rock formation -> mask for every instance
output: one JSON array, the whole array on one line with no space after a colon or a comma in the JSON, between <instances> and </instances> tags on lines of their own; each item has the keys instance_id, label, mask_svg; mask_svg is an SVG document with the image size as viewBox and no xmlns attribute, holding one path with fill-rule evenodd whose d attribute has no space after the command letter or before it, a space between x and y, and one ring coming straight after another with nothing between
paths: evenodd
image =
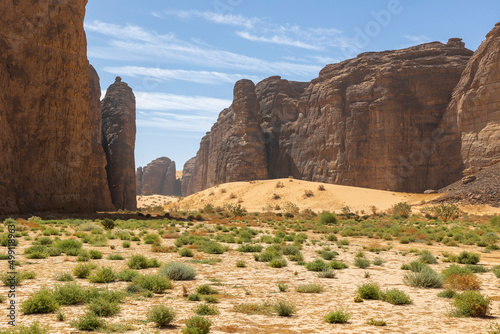
<instances>
[{"instance_id":1,"label":"rock formation","mask_svg":"<svg viewBox=\"0 0 500 334\"><path fill-rule=\"evenodd\" d=\"M439 186L444 186L460 179L462 174L467 175L474 174L484 168L500 162L500 23L497 23L493 30L487 34L486 39L480 46L468 63L457 86L454 90L452 100L438 130L443 134L442 142L433 158L437 169L431 171L431 176L435 178ZM443 169L448 173L442 173Z\"/></svg>"},{"instance_id":2,"label":"rock formation","mask_svg":"<svg viewBox=\"0 0 500 334\"><path fill-rule=\"evenodd\" d=\"M153 161L144 167L139 167L136 174L137 186L137 195L151 195L156 194L169 196L180 195L180 190L177 184L179 182L176 177L176 166L174 161L172 161L166 157L162 157Z\"/></svg>"},{"instance_id":3,"label":"rock formation","mask_svg":"<svg viewBox=\"0 0 500 334\"><path fill-rule=\"evenodd\" d=\"M255 86L247 80L240 81L235 85L233 105L220 113L217 122L203 139L195 159L186 164L182 185L184 194L190 194L222 182L294 176L308 180L372 188L417 192L436 188L427 175L436 143L433 138L463 71L473 52L465 48L460 39L452 39L446 44L433 42L401 50L364 53L353 59L327 66L320 72L319 77L308 83L291 82L277 77L268 78Z\"/></svg>"},{"instance_id":4,"label":"rock formation","mask_svg":"<svg viewBox=\"0 0 500 334\"><path fill-rule=\"evenodd\" d=\"M38 211L56 210L76 212L92 211L96 209L110 209L105 185L102 181L105 174L97 128L100 109L95 106L97 93L88 91L96 89L96 78L92 72L89 79L89 67L86 53L86 39L83 27L86 0L64 1L39 0L35 1L1 1L0 6L0 117L0 214L26 213ZM102 190L98 199L95 194Z\"/></svg>"},{"instance_id":5,"label":"rock formation","mask_svg":"<svg viewBox=\"0 0 500 334\"><path fill-rule=\"evenodd\" d=\"M135 145L136 128L135 97L131 89L126 83L122 82L120 77L117 77L115 83L110 86L107 91L105 97L102 101L102 119L103 145L107 160L106 172L107 170L109 188L111 192L112 201L116 209L136 210L136 196L135 161L134 153Z\"/></svg>"}]
</instances>

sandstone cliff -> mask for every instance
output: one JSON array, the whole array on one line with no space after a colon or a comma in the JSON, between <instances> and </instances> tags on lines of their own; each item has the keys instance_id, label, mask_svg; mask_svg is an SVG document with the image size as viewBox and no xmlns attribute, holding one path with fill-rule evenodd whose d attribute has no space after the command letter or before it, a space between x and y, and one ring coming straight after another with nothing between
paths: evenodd
<instances>
[{"instance_id":1,"label":"sandstone cliff","mask_svg":"<svg viewBox=\"0 0 500 334\"><path fill-rule=\"evenodd\" d=\"M96 88L96 78L92 72L89 82L89 67L86 55L86 40L83 24L87 0L59 1L40 0L36 1L1 1L0 6L0 209L0 214L5 214L52 210L79 212L110 208L105 185L102 180L105 174L97 130L100 111L95 105L97 93L88 91ZM98 199L94 194L99 191L103 191Z\"/></svg>"},{"instance_id":2,"label":"sandstone cliff","mask_svg":"<svg viewBox=\"0 0 500 334\"><path fill-rule=\"evenodd\" d=\"M103 145L107 160L107 164L106 168L112 201L116 209L121 209L136 210L136 204L135 156L134 156L136 129L135 97L131 88L117 76L115 83L110 86L107 91L105 97L102 101L102 123Z\"/></svg>"},{"instance_id":3,"label":"sandstone cliff","mask_svg":"<svg viewBox=\"0 0 500 334\"><path fill-rule=\"evenodd\" d=\"M161 157L153 161L144 167L138 167L136 174L137 186L137 195L151 195L156 194L169 196L180 195L180 190L178 184L179 182L176 177L176 167L175 162L165 157Z\"/></svg>"},{"instance_id":4,"label":"sandstone cliff","mask_svg":"<svg viewBox=\"0 0 500 334\"><path fill-rule=\"evenodd\" d=\"M474 174L484 168L500 162L500 23L497 23L493 30L487 34L486 39L480 46L468 63L457 86L454 90L452 100L439 128L443 135L442 143L433 157L438 170L432 170L432 176L439 181L437 185L444 186L461 178L463 170L464 175ZM442 174L442 169L449 172Z\"/></svg>"},{"instance_id":5,"label":"sandstone cliff","mask_svg":"<svg viewBox=\"0 0 500 334\"><path fill-rule=\"evenodd\" d=\"M245 79L235 85L233 105L221 113L217 122L203 139L195 159L186 164L182 188L186 195L222 182L292 176L308 180L372 188L419 192L435 186L427 175L436 143L433 137L450 101L452 94L472 53L459 39L452 39L446 44L435 42L400 50L359 54L357 58L326 66L320 73L318 78L309 83L290 82L279 77L271 77L254 86Z\"/></svg>"}]
</instances>

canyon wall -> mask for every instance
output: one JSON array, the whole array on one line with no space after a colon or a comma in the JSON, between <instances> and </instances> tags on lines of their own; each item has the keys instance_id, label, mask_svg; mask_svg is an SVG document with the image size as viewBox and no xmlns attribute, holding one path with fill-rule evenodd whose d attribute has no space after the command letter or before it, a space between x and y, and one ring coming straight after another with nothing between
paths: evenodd
<instances>
[{"instance_id":1,"label":"canyon wall","mask_svg":"<svg viewBox=\"0 0 500 334\"><path fill-rule=\"evenodd\" d=\"M38 211L48 211L85 212L112 209L106 190L103 154L98 138L100 109L96 107L97 90L95 73L89 67L86 53L86 38L83 25L87 0L59 1L40 0L36 1L2 1L0 5L0 116L0 214L27 213Z\"/></svg>"},{"instance_id":2,"label":"canyon wall","mask_svg":"<svg viewBox=\"0 0 500 334\"><path fill-rule=\"evenodd\" d=\"M225 182L293 176L305 180L397 191L418 192L437 187L439 181L428 176L434 162L432 158L441 139L438 129L461 75L473 53L464 46L460 39L452 38L446 44L435 42L400 50L364 53L353 59L326 66L315 79L308 83L291 82L274 76L254 85L246 79L235 84L233 106L222 111L216 123L202 140L196 157L185 165L182 188L185 195Z\"/></svg>"}]
</instances>

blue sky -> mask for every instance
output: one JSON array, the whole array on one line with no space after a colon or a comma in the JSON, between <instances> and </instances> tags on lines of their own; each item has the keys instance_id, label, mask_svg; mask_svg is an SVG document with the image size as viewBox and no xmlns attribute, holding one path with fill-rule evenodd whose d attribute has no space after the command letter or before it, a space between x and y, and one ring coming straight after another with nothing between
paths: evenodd
<instances>
[{"instance_id":1,"label":"blue sky","mask_svg":"<svg viewBox=\"0 0 500 334\"><path fill-rule=\"evenodd\" d=\"M102 90L106 89L118 74L134 89L137 101L136 166L143 166L162 155L176 161L178 170L182 169L184 162L196 154L201 138L215 122L220 111L231 104L234 82L243 78L259 81L274 74L294 81L311 81L325 65L354 57L361 52L397 49L432 41L446 42L451 37L462 37L468 48L475 50L487 34L500 19L500 4L498 0L471 1L389 0L355 1L317 0L313 1L283 0L268 1L260 0L89 0L85 24L88 42L88 57L100 75Z\"/></svg>"}]
</instances>

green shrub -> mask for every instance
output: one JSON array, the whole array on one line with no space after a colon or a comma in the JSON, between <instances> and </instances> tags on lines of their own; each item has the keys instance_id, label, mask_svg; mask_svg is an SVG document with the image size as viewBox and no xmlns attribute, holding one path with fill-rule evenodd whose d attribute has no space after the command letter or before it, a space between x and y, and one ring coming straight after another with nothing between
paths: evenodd
<instances>
[{"instance_id":1,"label":"green shrub","mask_svg":"<svg viewBox=\"0 0 500 334\"><path fill-rule=\"evenodd\" d=\"M464 251L457 256L456 262L463 264L477 264L480 260L480 254Z\"/></svg>"},{"instance_id":2,"label":"green shrub","mask_svg":"<svg viewBox=\"0 0 500 334\"><path fill-rule=\"evenodd\" d=\"M97 316L91 312L87 312L85 315L77 320L71 322L71 326L79 330L86 331L95 331L99 329L104 326L105 323L104 320Z\"/></svg>"},{"instance_id":3,"label":"green shrub","mask_svg":"<svg viewBox=\"0 0 500 334\"><path fill-rule=\"evenodd\" d=\"M88 305L88 309L89 311L97 316L102 317L107 317L112 316L119 313L121 309L121 306L116 302L110 301L106 299L102 298L99 298L99 299L91 301Z\"/></svg>"},{"instance_id":4,"label":"green shrub","mask_svg":"<svg viewBox=\"0 0 500 334\"><path fill-rule=\"evenodd\" d=\"M54 276L54 279L57 281L65 282L74 281L74 279L72 275L68 273L59 273Z\"/></svg>"},{"instance_id":5,"label":"green shrub","mask_svg":"<svg viewBox=\"0 0 500 334\"><path fill-rule=\"evenodd\" d=\"M127 262L128 267L131 269L146 269L149 267L148 264L148 259L143 255L132 255L128 261Z\"/></svg>"},{"instance_id":6,"label":"green shrub","mask_svg":"<svg viewBox=\"0 0 500 334\"><path fill-rule=\"evenodd\" d=\"M465 266L461 266L453 264L447 268L442 271L443 276L445 279L452 275L472 274L473 273L471 269Z\"/></svg>"},{"instance_id":7,"label":"green shrub","mask_svg":"<svg viewBox=\"0 0 500 334\"><path fill-rule=\"evenodd\" d=\"M60 307L54 295L52 290L47 288L43 288L38 290L21 304L21 309L24 314L41 314L50 313L55 311Z\"/></svg>"},{"instance_id":8,"label":"green shrub","mask_svg":"<svg viewBox=\"0 0 500 334\"><path fill-rule=\"evenodd\" d=\"M366 268L370 266L370 261L367 259L359 257L356 257L355 260L354 265L362 269Z\"/></svg>"},{"instance_id":9,"label":"green shrub","mask_svg":"<svg viewBox=\"0 0 500 334\"><path fill-rule=\"evenodd\" d=\"M38 322L37 320L29 325L21 325L17 324L12 328L8 330L0 330L0 334L49 334L50 329L48 328L50 327L41 326Z\"/></svg>"},{"instance_id":10,"label":"green shrub","mask_svg":"<svg viewBox=\"0 0 500 334\"><path fill-rule=\"evenodd\" d=\"M110 260L124 260L124 257L122 255L118 254L112 254L108 255L107 259Z\"/></svg>"},{"instance_id":11,"label":"green shrub","mask_svg":"<svg viewBox=\"0 0 500 334\"><path fill-rule=\"evenodd\" d=\"M126 298L126 294L122 291L116 290L112 290L96 288L90 288L87 292L86 297L85 295L86 301L86 303L90 303L90 302L103 299L112 302L116 303L120 303Z\"/></svg>"},{"instance_id":12,"label":"green shrub","mask_svg":"<svg viewBox=\"0 0 500 334\"><path fill-rule=\"evenodd\" d=\"M281 268L287 266L287 261L283 258L274 258L269 262L269 266L275 268Z\"/></svg>"},{"instance_id":13,"label":"green shrub","mask_svg":"<svg viewBox=\"0 0 500 334\"><path fill-rule=\"evenodd\" d=\"M310 262L305 265L305 268L310 271L320 272L327 268L328 264L326 263L321 259L315 259L314 261Z\"/></svg>"},{"instance_id":14,"label":"green shrub","mask_svg":"<svg viewBox=\"0 0 500 334\"><path fill-rule=\"evenodd\" d=\"M89 255L91 259L102 259L103 256L101 252L97 250L89 250Z\"/></svg>"},{"instance_id":15,"label":"green shrub","mask_svg":"<svg viewBox=\"0 0 500 334\"><path fill-rule=\"evenodd\" d=\"M437 296L441 298L446 298L450 299L454 297L456 294L455 290L447 289L439 293L438 294Z\"/></svg>"},{"instance_id":16,"label":"green shrub","mask_svg":"<svg viewBox=\"0 0 500 334\"><path fill-rule=\"evenodd\" d=\"M288 285L283 283L278 283L278 285L277 285L279 289L280 292L286 292L288 288Z\"/></svg>"},{"instance_id":17,"label":"green shrub","mask_svg":"<svg viewBox=\"0 0 500 334\"><path fill-rule=\"evenodd\" d=\"M75 305L84 303L87 291L82 287L76 283L72 282L56 286L53 292L55 298L59 305Z\"/></svg>"},{"instance_id":18,"label":"green shrub","mask_svg":"<svg viewBox=\"0 0 500 334\"><path fill-rule=\"evenodd\" d=\"M246 244L237 248L236 251L243 252L261 252L263 248L263 246L259 245L254 245Z\"/></svg>"},{"instance_id":19,"label":"green shrub","mask_svg":"<svg viewBox=\"0 0 500 334\"><path fill-rule=\"evenodd\" d=\"M196 291L198 294L203 295L217 294L219 293L217 290L206 284L203 284L198 287Z\"/></svg>"},{"instance_id":20,"label":"green shrub","mask_svg":"<svg viewBox=\"0 0 500 334\"><path fill-rule=\"evenodd\" d=\"M396 289L389 289L391 290L387 290L381 294L381 299L386 302L390 303L394 305L399 305L410 304L412 303L412 299L403 291Z\"/></svg>"},{"instance_id":21,"label":"green shrub","mask_svg":"<svg viewBox=\"0 0 500 334\"><path fill-rule=\"evenodd\" d=\"M299 285L296 289L297 292L302 293L320 293L324 291L324 287L318 284L301 284L303 285Z\"/></svg>"},{"instance_id":22,"label":"green shrub","mask_svg":"<svg viewBox=\"0 0 500 334\"><path fill-rule=\"evenodd\" d=\"M190 266L183 263L176 262L172 262L163 266L159 269L158 273L171 279L177 281L191 280L195 279L197 274L196 269Z\"/></svg>"},{"instance_id":23,"label":"green shrub","mask_svg":"<svg viewBox=\"0 0 500 334\"><path fill-rule=\"evenodd\" d=\"M368 322L367 320L367 324L375 326L385 326L387 325L386 321L382 320L377 320L372 318Z\"/></svg>"},{"instance_id":24,"label":"green shrub","mask_svg":"<svg viewBox=\"0 0 500 334\"><path fill-rule=\"evenodd\" d=\"M335 260L334 258L329 264L329 265L332 269L336 269L336 270L348 268L348 265L343 262L339 260Z\"/></svg>"},{"instance_id":25,"label":"green shrub","mask_svg":"<svg viewBox=\"0 0 500 334\"><path fill-rule=\"evenodd\" d=\"M180 256L185 257L193 257L194 255L192 250L188 248L185 247L180 249L179 250L178 252Z\"/></svg>"},{"instance_id":26,"label":"green shrub","mask_svg":"<svg viewBox=\"0 0 500 334\"><path fill-rule=\"evenodd\" d=\"M472 271L472 273L483 273L491 271L487 268L481 265L473 265L467 264L465 267Z\"/></svg>"},{"instance_id":27,"label":"green shrub","mask_svg":"<svg viewBox=\"0 0 500 334\"><path fill-rule=\"evenodd\" d=\"M117 279L120 281L132 282L135 277L140 276L140 273L135 270L129 269L127 269L122 271L117 274Z\"/></svg>"},{"instance_id":28,"label":"green shrub","mask_svg":"<svg viewBox=\"0 0 500 334\"><path fill-rule=\"evenodd\" d=\"M431 252L427 250L423 250L420 254L420 259L419 257L420 262L430 264L434 264L438 262Z\"/></svg>"},{"instance_id":29,"label":"green shrub","mask_svg":"<svg viewBox=\"0 0 500 334\"><path fill-rule=\"evenodd\" d=\"M219 314L219 311L217 307L206 304L200 304L194 309L194 313L198 314L199 315L215 315Z\"/></svg>"},{"instance_id":30,"label":"green shrub","mask_svg":"<svg viewBox=\"0 0 500 334\"><path fill-rule=\"evenodd\" d=\"M337 217L332 213L328 211L324 211L319 215L318 219L318 223L325 225L335 225L337 222Z\"/></svg>"},{"instance_id":31,"label":"green shrub","mask_svg":"<svg viewBox=\"0 0 500 334\"><path fill-rule=\"evenodd\" d=\"M351 317L352 315L351 313L346 310L342 308L338 308L334 310L336 311L329 312L324 318L326 322L331 323L347 323Z\"/></svg>"},{"instance_id":32,"label":"green shrub","mask_svg":"<svg viewBox=\"0 0 500 334\"><path fill-rule=\"evenodd\" d=\"M65 239L63 240L59 240L55 243L55 247L59 249L66 254L72 256L76 256L81 248L82 248L82 244L80 241L72 239Z\"/></svg>"},{"instance_id":33,"label":"green shrub","mask_svg":"<svg viewBox=\"0 0 500 334\"><path fill-rule=\"evenodd\" d=\"M404 202L402 202L395 204L392 208L392 212L394 216L399 216L404 218L408 218L412 211L411 207L408 203Z\"/></svg>"},{"instance_id":34,"label":"green shrub","mask_svg":"<svg viewBox=\"0 0 500 334\"><path fill-rule=\"evenodd\" d=\"M147 262L148 268L158 268L162 265L161 264L158 259L154 258L150 259L149 258Z\"/></svg>"},{"instance_id":35,"label":"green shrub","mask_svg":"<svg viewBox=\"0 0 500 334\"><path fill-rule=\"evenodd\" d=\"M338 256L338 253L334 251L322 251L320 254L320 256L324 259L328 261L331 260L337 256Z\"/></svg>"},{"instance_id":36,"label":"green shrub","mask_svg":"<svg viewBox=\"0 0 500 334\"><path fill-rule=\"evenodd\" d=\"M236 267L240 268L244 268L246 267L246 263L242 260L238 260L236 263Z\"/></svg>"},{"instance_id":37,"label":"green shrub","mask_svg":"<svg viewBox=\"0 0 500 334\"><path fill-rule=\"evenodd\" d=\"M323 271L319 272L318 275L319 278L328 278L332 279L337 277L336 271L334 269L330 268L324 268Z\"/></svg>"},{"instance_id":38,"label":"green shrub","mask_svg":"<svg viewBox=\"0 0 500 334\"><path fill-rule=\"evenodd\" d=\"M382 259L377 257L377 259L376 257L373 261L373 264L379 266L383 264L384 263L384 259L383 261Z\"/></svg>"},{"instance_id":39,"label":"green shrub","mask_svg":"<svg viewBox=\"0 0 500 334\"><path fill-rule=\"evenodd\" d=\"M91 263L83 263L75 266L75 267L73 270L73 275L74 275L78 278L87 278L90 274L92 270L96 268L96 265Z\"/></svg>"},{"instance_id":40,"label":"green shrub","mask_svg":"<svg viewBox=\"0 0 500 334\"><path fill-rule=\"evenodd\" d=\"M497 266L493 266L492 269L493 274L498 278L500 278L500 265L495 265Z\"/></svg>"},{"instance_id":41,"label":"green shrub","mask_svg":"<svg viewBox=\"0 0 500 334\"><path fill-rule=\"evenodd\" d=\"M44 259L49 257L48 247L43 245L35 245L30 247L29 247L24 250L24 253L28 259Z\"/></svg>"},{"instance_id":42,"label":"green shrub","mask_svg":"<svg viewBox=\"0 0 500 334\"><path fill-rule=\"evenodd\" d=\"M199 301L201 300L201 296L197 293L193 293L195 294L189 294L187 297L188 300L191 301Z\"/></svg>"},{"instance_id":43,"label":"green shrub","mask_svg":"<svg viewBox=\"0 0 500 334\"><path fill-rule=\"evenodd\" d=\"M424 267L421 271L417 272L410 272L406 274L403 278L403 282L408 285L416 287L427 288L438 288L442 287L443 283L442 277L432 269L428 267Z\"/></svg>"},{"instance_id":44,"label":"green shrub","mask_svg":"<svg viewBox=\"0 0 500 334\"><path fill-rule=\"evenodd\" d=\"M467 291L455 295L453 305L455 308L452 312L453 316L464 317L483 317L488 314L489 308L491 301L488 296L482 295L481 293L474 291Z\"/></svg>"},{"instance_id":45,"label":"green shrub","mask_svg":"<svg viewBox=\"0 0 500 334\"><path fill-rule=\"evenodd\" d=\"M23 280L24 279L34 279L37 275L37 273L33 271L27 271L25 272L21 272L20 274Z\"/></svg>"},{"instance_id":46,"label":"green shrub","mask_svg":"<svg viewBox=\"0 0 500 334\"><path fill-rule=\"evenodd\" d=\"M92 272L89 276L89 281L92 283L105 283L114 282L116 279L116 275L114 271L111 267L101 267Z\"/></svg>"},{"instance_id":47,"label":"green shrub","mask_svg":"<svg viewBox=\"0 0 500 334\"><path fill-rule=\"evenodd\" d=\"M201 316L193 316L186 320L185 325L186 323L186 326L182 331L183 334L205 334L209 333L212 324L210 320Z\"/></svg>"},{"instance_id":48,"label":"green shrub","mask_svg":"<svg viewBox=\"0 0 500 334\"><path fill-rule=\"evenodd\" d=\"M5 286L9 286L13 285L17 286L21 284L24 279L24 277L22 277L21 273L17 272L15 274L11 274L6 272L4 272L0 277L1 280Z\"/></svg>"},{"instance_id":49,"label":"green shrub","mask_svg":"<svg viewBox=\"0 0 500 334\"><path fill-rule=\"evenodd\" d=\"M158 327L163 328L169 325L176 317L176 311L171 308L167 306L163 305L157 305L148 309L147 316L147 320L155 323Z\"/></svg>"},{"instance_id":50,"label":"green shrub","mask_svg":"<svg viewBox=\"0 0 500 334\"><path fill-rule=\"evenodd\" d=\"M150 291L156 293L162 293L167 289L171 289L172 285L171 281L167 278L161 275L155 274L157 275L143 275L135 277L132 282L138 286L142 288Z\"/></svg>"},{"instance_id":51,"label":"green shrub","mask_svg":"<svg viewBox=\"0 0 500 334\"><path fill-rule=\"evenodd\" d=\"M203 300L208 303L215 304L215 303L219 303L219 299L216 296L212 295L207 295L203 297Z\"/></svg>"},{"instance_id":52,"label":"green shrub","mask_svg":"<svg viewBox=\"0 0 500 334\"><path fill-rule=\"evenodd\" d=\"M295 313L296 311L296 306L292 303L288 301L281 299L274 305L274 309L277 314L278 312L278 315L283 317L287 317Z\"/></svg>"},{"instance_id":53,"label":"green shrub","mask_svg":"<svg viewBox=\"0 0 500 334\"><path fill-rule=\"evenodd\" d=\"M358 286L357 289L357 295L363 299L376 300L380 299L381 295L381 291L379 285L375 283L365 283L363 284Z\"/></svg>"},{"instance_id":54,"label":"green shrub","mask_svg":"<svg viewBox=\"0 0 500 334\"><path fill-rule=\"evenodd\" d=\"M208 254L222 254L226 251L226 247L214 241L209 241L204 244L202 248L202 251Z\"/></svg>"},{"instance_id":55,"label":"green shrub","mask_svg":"<svg viewBox=\"0 0 500 334\"><path fill-rule=\"evenodd\" d=\"M86 262L90 260L90 257L89 252L83 249L80 249L77 256L77 261L82 262Z\"/></svg>"},{"instance_id":56,"label":"green shrub","mask_svg":"<svg viewBox=\"0 0 500 334\"><path fill-rule=\"evenodd\" d=\"M115 227L115 223L112 219L106 218L101 221L101 222L101 223L106 230L111 230Z\"/></svg>"},{"instance_id":57,"label":"green shrub","mask_svg":"<svg viewBox=\"0 0 500 334\"><path fill-rule=\"evenodd\" d=\"M122 246L124 248L130 248L131 244L130 241L123 241Z\"/></svg>"}]
</instances>

